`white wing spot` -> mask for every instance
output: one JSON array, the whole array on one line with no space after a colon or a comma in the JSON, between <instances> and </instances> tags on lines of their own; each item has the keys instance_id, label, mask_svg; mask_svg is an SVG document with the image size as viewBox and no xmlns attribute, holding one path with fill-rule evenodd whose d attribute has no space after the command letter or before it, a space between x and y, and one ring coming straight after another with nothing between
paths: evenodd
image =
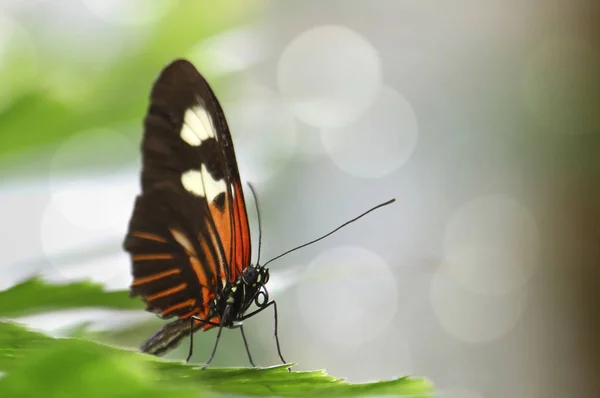
<instances>
[{"instance_id":1,"label":"white wing spot","mask_svg":"<svg viewBox=\"0 0 600 398\"><path fill-rule=\"evenodd\" d=\"M188 144L192 146L198 146L200 145L202 141L191 129L187 124L183 124L180 134L181 138Z\"/></svg>"},{"instance_id":2,"label":"white wing spot","mask_svg":"<svg viewBox=\"0 0 600 398\"><path fill-rule=\"evenodd\" d=\"M205 196L205 192L204 188L203 179L201 172L197 170L188 170L181 175L181 182L184 188L188 191L195 195L203 197Z\"/></svg>"},{"instance_id":3,"label":"white wing spot","mask_svg":"<svg viewBox=\"0 0 600 398\"><path fill-rule=\"evenodd\" d=\"M201 174L204 184L204 190L207 198L210 204L220 193L226 192L226 184L224 179L218 180L214 180L204 164L202 164L201 169Z\"/></svg>"},{"instance_id":4,"label":"white wing spot","mask_svg":"<svg viewBox=\"0 0 600 398\"><path fill-rule=\"evenodd\" d=\"M210 115L205 108L199 105L197 105L185 111L184 122L180 134L182 140L192 146L199 146L203 141L216 136L214 126Z\"/></svg>"},{"instance_id":5,"label":"white wing spot","mask_svg":"<svg viewBox=\"0 0 600 398\"><path fill-rule=\"evenodd\" d=\"M181 180L183 187L188 191L197 196L206 197L210 204L219 194L226 192L227 186L224 179L219 180L215 180L209 172L204 164L202 164L200 171L192 169L182 173Z\"/></svg>"}]
</instances>

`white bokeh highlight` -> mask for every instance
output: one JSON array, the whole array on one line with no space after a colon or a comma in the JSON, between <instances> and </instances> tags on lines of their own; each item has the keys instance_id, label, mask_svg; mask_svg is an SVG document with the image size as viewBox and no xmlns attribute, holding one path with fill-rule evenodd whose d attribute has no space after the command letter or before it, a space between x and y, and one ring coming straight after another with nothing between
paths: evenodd
<instances>
[{"instance_id":1,"label":"white bokeh highlight","mask_svg":"<svg viewBox=\"0 0 600 398\"><path fill-rule=\"evenodd\" d=\"M235 139L236 156L238 161L239 167L243 174L242 178L251 182L262 182L272 177L286 165L295 151L297 139L297 123L292 113L280 96L268 88L254 83L243 84L240 90L236 92L236 101L223 103L229 126Z\"/></svg>"},{"instance_id":2,"label":"white bokeh highlight","mask_svg":"<svg viewBox=\"0 0 600 398\"><path fill-rule=\"evenodd\" d=\"M538 123L552 133L577 134L596 133L600 131L600 75L600 51L598 47L574 35L561 35L545 39L531 54L525 67L524 76L524 99L526 108Z\"/></svg>"},{"instance_id":3,"label":"white bokeh highlight","mask_svg":"<svg viewBox=\"0 0 600 398\"><path fill-rule=\"evenodd\" d=\"M117 330L129 327L141 322L155 318L155 315L143 311L135 310L82 309L73 309L69 310L54 311L50 313L44 313L12 319L15 321L25 325L29 328L42 331L47 334L54 337L66 337L70 329L86 324L86 330L94 332L100 331Z\"/></svg>"},{"instance_id":4,"label":"white bokeh highlight","mask_svg":"<svg viewBox=\"0 0 600 398\"><path fill-rule=\"evenodd\" d=\"M135 197L140 189L137 174L137 164L128 164L131 154L138 153L137 144L121 133L108 129L93 129L74 134L64 140L54 152L50 165L49 178L51 200L50 207L62 213L63 217L75 226L87 231L95 230L108 231L125 230ZM111 170L106 169L109 165L122 167ZM78 171L81 164L88 165L84 170Z\"/></svg>"},{"instance_id":5,"label":"white bokeh highlight","mask_svg":"<svg viewBox=\"0 0 600 398\"><path fill-rule=\"evenodd\" d=\"M65 186L65 180L72 176L89 175L91 181L97 175L109 177L110 173L118 168L139 169L138 160L131 160L140 154L140 142L138 136L124 134L116 130L107 128L91 128L74 133L62 139L60 143L53 151L48 171L51 190L62 190ZM140 130L139 123L134 123L131 127L136 130Z\"/></svg>"},{"instance_id":6,"label":"white bokeh highlight","mask_svg":"<svg viewBox=\"0 0 600 398\"><path fill-rule=\"evenodd\" d=\"M5 181L0 188L0 238L1 242L11 242L3 247L2 258L4 266L0 283L0 290L8 289L14 284L26 279L39 270L43 263L42 259L44 255L38 238L40 218L44 211L48 198L47 184L43 180L21 181Z\"/></svg>"},{"instance_id":7,"label":"white bokeh highlight","mask_svg":"<svg viewBox=\"0 0 600 398\"><path fill-rule=\"evenodd\" d=\"M83 4L87 7L90 12L106 22L113 24L127 26L136 26L149 24L154 22L162 17L173 7L177 6L178 0L155 0L151 2L140 0L82 0Z\"/></svg>"},{"instance_id":8,"label":"white bokeh highlight","mask_svg":"<svg viewBox=\"0 0 600 398\"><path fill-rule=\"evenodd\" d=\"M87 280L102 284L106 291L111 291L124 290L128 289L132 281L130 257L125 253L115 251L114 253L108 253L104 255L92 255L88 258L77 261L62 261L55 258L51 258L52 267L46 267L39 273L45 280L51 283L63 283Z\"/></svg>"},{"instance_id":9,"label":"white bokeh highlight","mask_svg":"<svg viewBox=\"0 0 600 398\"><path fill-rule=\"evenodd\" d=\"M450 335L463 342L480 344L491 342L505 335L513 329L524 312L527 305L527 298L525 290L519 290L506 295L494 296L478 294L470 290L456 280L444 265L441 265L432 278L430 286L430 298L434 313L441 325Z\"/></svg>"},{"instance_id":10,"label":"white bokeh highlight","mask_svg":"<svg viewBox=\"0 0 600 398\"><path fill-rule=\"evenodd\" d=\"M321 138L321 131L306 125L302 125L300 128L299 141L297 150L299 155L307 162L317 162L328 156L322 143Z\"/></svg>"},{"instance_id":11,"label":"white bokeh highlight","mask_svg":"<svg viewBox=\"0 0 600 398\"><path fill-rule=\"evenodd\" d=\"M191 49L188 55L188 59L194 64L203 66L202 73L205 75L207 70L211 72L210 74L225 75L246 70L263 60L266 55L267 51L264 44L265 40L264 34L257 28L249 26L243 26L208 38L201 41Z\"/></svg>"},{"instance_id":12,"label":"white bokeh highlight","mask_svg":"<svg viewBox=\"0 0 600 398\"><path fill-rule=\"evenodd\" d=\"M398 169L408 161L415 150L418 139L418 123L416 115L410 103L400 93L385 85L379 92L375 101L364 116L357 122L351 125L340 128L330 128L322 130L321 140L325 149L335 164L343 170L357 177L370 178L382 177Z\"/></svg>"},{"instance_id":13,"label":"white bokeh highlight","mask_svg":"<svg viewBox=\"0 0 600 398\"><path fill-rule=\"evenodd\" d=\"M132 178L107 176L103 178L68 180L63 190L53 192L51 199L42 217L40 233L43 251L49 264L44 273L45 277L54 281L71 281L79 279L88 279L106 284L113 288L125 288L130 281L129 272L129 261L121 247L133 206L133 201L138 190ZM78 264L65 260L86 252L94 253L94 257L87 259L82 258ZM104 248L105 252L95 253Z\"/></svg>"},{"instance_id":14,"label":"white bokeh highlight","mask_svg":"<svg viewBox=\"0 0 600 398\"><path fill-rule=\"evenodd\" d=\"M501 195L486 195L474 199L466 203L453 213L447 224L444 237L444 261L448 269L457 280L476 293L482 294L501 295L523 286L530 278L539 262L540 241L538 229L535 220L527 208L509 196Z\"/></svg>"},{"instance_id":15,"label":"white bokeh highlight","mask_svg":"<svg viewBox=\"0 0 600 398\"><path fill-rule=\"evenodd\" d=\"M330 344L355 347L380 336L388 327L396 313L398 296L395 278L385 261L375 253L360 247L347 246L330 249L324 252L312 261L307 270L302 282L297 288L297 297L300 313L303 319L303 324L322 340Z\"/></svg>"},{"instance_id":16,"label":"white bokeh highlight","mask_svg":"<svg viewBox=\"0 0 600 398\"><path fill-rule=\"evenodd\" d=\"M88 178L83 176L73 179L64 179L65 184L62 189L54 189L51 194L52 199L47 212L57 211L70 223L75 227L87 231L125 231L128 219L131 213L135 197L139 190L131 176L107 176Z\"/></svg>"},{"instance_id":17,"label":"white bokeh highlight","mask_svg":"<svg viewBox=\"0 0 600 398\"><path fill-rule=\"evenodd\" d=\"M49 200L41 218L40 235L43 252L48 264L42 275L47 279L56 282L86 279L102 283L109 289L126 288L130 282L130 267L128 257L121 247L132 211L135 198L140 191L138 165L127 165L132 153L138 153L137 145L126 136L113 130L102 129L84 131L65 139L55 151L48 172ZM119 165L119 169L107 170L106 156L110 156L110 164ZM80 164L89 165L83 170L78 170Z\"/></svg>"},{"instance_id":18,"label":"white bokeh highlight","mask_svg":"<svg viewBox=\"0 0 600 398\"><path fill-rule=\"evenodd\" d=\"M295 115L304 122L317 128L340 127L352 123L361 118L376 98L382 83L381 61L377 51L362 35L344 26L327 25L315 27L301 33L293 39L283 51L279 60L277 70L277 80L280 91L289 102Z\"/></svg>"},{"instance_id":19,"label":"white bokeh highlight","mask_svg":"<svg viewBox=\"0 0 600 398\"><path fill-rule=\"evenodd\" d=\"M294 264L282 269L270 269L270 278L267 286L270 297L275 299L300 283L304 274L304 269L302 268L302 264ZM250 193L245 193L245 197L249 197Z\"/></svg>"}]
</instances>

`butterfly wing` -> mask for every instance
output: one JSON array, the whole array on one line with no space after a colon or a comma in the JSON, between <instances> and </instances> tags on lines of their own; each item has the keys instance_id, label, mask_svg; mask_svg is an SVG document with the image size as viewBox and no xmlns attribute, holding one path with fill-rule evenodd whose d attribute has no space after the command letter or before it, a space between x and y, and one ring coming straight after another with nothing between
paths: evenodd
<instances>
[{"instance_id":1,"label":"butterfly wing","mask_svg":"<svg viewBox=\"0 0 600 398\"><path fill-rule=\"evenodd\" d=\"M125 246L131 254L134 279L131 286L131 296L142 296L146 304L146 309L165 319L175 317L179 319L166 325L149 339L141 348L144 352L159 355L176 346L190 331L189 319L192 315L216 323L220 321L210 310L210 302L218 292L219 286L216 275L218 274L219 248L211 243L211 229L215 227L210 222L206 208L195 205L196 198L181 194L177 188L167 183L150 190L137 198ZM211 325L195 323L194 328L210 329Z\"/></svg>"},{"instance_id":2,"label":"butterfly wing","mask_svg":"<svg viewBox=\"0 0 600 398\"><path fill-rule=\"evenodd\" d=\"M152 89L150 106L145 120L142 147L142 194L137 198L124 245L131 256L134 280L131 287L131 294L141 296L147 305L147 309L164 318L177 317L181 321L194 315L218 323L218 314L209 313L210 303L228 282L233 282L250 262L251 249L248 222L232 140L222 109L208 84L191 63L178 59L163 70ZM143 350L149 352L156 351L159 343L168 349L183 337L184 328L171 326L170 344L155 335L158 344Z\"/></svg>"},{"instance_id":3,"label":"butterfly wing","mask_svg":"<svg viewBox=\"0 0 600 398\"><path fill-rule=\"evenodd\" d=\"M207 319L210 301L219 290L219 261L223 255L219 246L214 244L212 240L215 233L206 208L196 204L197 199L189 195L182 195L178 188L169 183L165 183L139 196L136 201L128 235L125 241L125 249L131 253L133 278L130 290L132 296L141 295L147 305L147 310L153 312L165 319L175 317L185 319L195 315L203 319Z\"/></svg>"},{"instance_id":4,"label":"butterfly wing","mask_svg":"<svg viewBox=\"0 0 600 398\"><path fill-rule=\"evenodd\" d=\"M223 110L209 85L192 64L184 60L177 60L165 68L154 85L151 96L151 105L145 123L145 134L143 146L142 190L147 189L166 180L181 185L184 190L195 193L203 193L223 246L228 266L224 272L233 283L244 268L250 264L251 247L248 221L242 187L232 140ZM203 187L196 184L201 178Z\"/></svg>"}]
</instances>

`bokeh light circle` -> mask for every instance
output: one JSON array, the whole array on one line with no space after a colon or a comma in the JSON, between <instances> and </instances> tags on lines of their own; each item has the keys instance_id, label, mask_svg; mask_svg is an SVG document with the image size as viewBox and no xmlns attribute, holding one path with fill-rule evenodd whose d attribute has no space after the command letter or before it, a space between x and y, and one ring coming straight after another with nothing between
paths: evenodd
<instances>
[{"instance_id":1,"label":"bokeh light circle","mask_svg":"<svg viewBox=\"0 0 600 398\"><path fill-rule=\"evenodd\" d=\"M51 280L65 280L90 279L122 287L127 284L129 269L128 260L122 250L121 246L133 205L133 201L137 192L136 182L112 177L92 181L70 180L65 184L72 184L78 188L72 187L53 193L50 201L42 216L40 229L42 249L49 264L44 276Z\"/></svg>"},{"instance_id":2,"label":"bokeh light circle","mask_svg":"<svg viewBox=\"0 0 600 398\"><path fill-rule=\"evenodd\" d=\"M516 288L520 288L530 278L539 262L540 241L538 230L535 220L526 207L510 197L503 195L486 195L474 199L461 206L451 217L446 227L444 239L444 258L446 266L456 279L473 291L480 294L505 294Z\"/></svg>"},{"instance_id":3,"label":"bokeh light circle","mask_svg":"<svg viewBox=\"0 0 600 398\"><path fill-rule=\"evenodd\" d=\"M381 61L376 49L361 35L346 27L331 25L314 27L296 36L283 51L278 63L277 78L280 91L290 103L296 116L304 122L317 128L340 127L349 124L361 118L375 99L382 84Z\"/></svg>"},{"instance_id":4,"label":"bokeh light circle","mask_svg":"<svg viewBox=\"0 0 600 398\"><path fill-rule=\"evenodd\" d=\"M55 151L50 165L49 176L50 192L54 205L75 225L87 230L100 228L123 229L125 224L123 218L125 209L130 213L130 207L139 189L137 182L122 174L125 166L133 154L139 153L136 144L128 137L116 131L108 129L91 129L73 135L64 140ZM120 169L114 168L120 164Z\"/></svg>"},{"instance_id":5,"label":"bokeh light circle","mask_svg":"<svg viewBox=\"0 0 600 398\"><path fill-rule=\"evenodd\" d=\"M218 75L224 75L242 72L248 69L264 59L266 52L264 46L265 40L264 33L255 27L247 26L243 26L207 38L197 43L188 53L187 58L193 63L198 66L202 65L202 72L205 76Z\"/></svg>"},{"instance_id":6,"label":"bokeh light circle","mask_svg":"<svg viewBox=\"0 0 600 398\"><path fill-rule=\"evenodd\" d=\"M384 176L399 168L408 161L416 148L418 137L418 124L415 112L408 101L400 94L392 88L385 86L380 91L375 101L364 116L357 122L346 127L323 129L321 137L323 145L331 158L338 167L353 175L368 178L375 178Z\"/></svg>"},{"instance_id":7,"label":"bokeh light circle","mask_svg":"<svg viewBox=\"0 0 600 398\"><path fill-rule=\"evenodd\" d=\"M510 294L491 296L478 294L468 289L456 280L443 264L438 269L432 278L430 286L430 298L434 313L441 325L447 332L458 340L470 343L486 343L496 340L512 330L526 309L527 297L524 289L515 291Z\"/></svg>"},{"instance_id":8,"label":"bokeh light circle","mask_svg":"<svg viewBox=\"0 0 600 398\"><path fill-rule=\"evenodd\" d=\"M242 86L241 90L237 92L236 101L223 103L229 126L235 136L236 154L240 170L244 170L244 179L253 182L262 182L270 178L285 166L295 151L297 139L297 123L293 115L282 99L274 92L268 88L257 84L250 83Z\"/></svg>"},{"instance_id":9,"label":"bokeh light circle","mask_svg":"<svg viewBox=\"0 0 600 398\"><path fill-rule=\"evenodd\" d=\"M530 56L524 72L524 98L526 106L530 113L539 123L550 131L568 134L598 133L600 129L600 62L600 50L596 47L575 36L565 35L545 40Z\"/></svg>"},{"instance_id":10,"label":"bokeh light circle","mask_svg":"<svg viewBox=\"0 0 600 398\"><path fill-rule=\"evenodd\" d=\"M44 180L35 179L30 181L16 180L11 181L6 177L0 189L0 241L6 242L1 253L4 266L0 283L0 290L4 290L36 273L43 264L40 260L44 255L41 243L38 238L40 229L40 220L49 200L48 187ZM44 163L40 162L36 166Z\"/></svg>"},{"instance_id":11,"label":"bokeh light circle","mask_svg":"<svg viewBox=\"0 0 600 398\"><path fill-rule=\"evenodd\" d=\"M346 246L327 250L315 258L308 268L302 282L297 288L297 300L304 323L313 333L329 343L355 347L377 337L388 328L391 321L396 314L398 295L395 277L383 259L374 253L361 247Z\"/></svg>"},{"instance_id":12,"label":"bokeh light circle","mask_svg":"<svg viewBox=\"0 0 600 398\"><path fill-rule=\"evenodd\" d=\"M94 14L106 22L126 26L134 26L148 24L154 22L164 16L173 7L177 6L178 0L156 0L152 1L138 0L82 0L83 4Z\"/></svg>"},{"instance_id":13,"label":"bokeh light circle","mask_svg":"<svg viewBox=\"0 0 600 398\"><path fill-rule=\"evenodd\" d=\"M53 152L49 172L51 189L56 179L62 181L65 175L78 175L83 169L87 173L96 170L102 173L107 173L109 168L114 168L132 165L131 159L139 155L139 135L127 135L117 130L106 128L90 128L72 134L63 138ZM140 130L137 122L133 129Z\"/></svg>"},{"instance_id":14,"label":"bokeh light circle","mask_svg":"<svg viewBox=\"0 0 600 398\"><path fill-rule=\"evenodd\" d=\"M41 236L42 248L50 266L45 276L52 280L71 280L81 278L86 273L93 279L122 287L129 271L126 257L121 247L136 196L139 192L139 176L127 167L133 154L138 152L137 146L126 136L116 131L105 129L94 129L77 133L64 140L56 150L50 162L49 177L50 200L43 214L41 222ZM79 262L79 269L74 269L73 257Z\"/></svg>"},{"instance_id":15,"label":"bokeh light circle","mask_svg":"<svg viewBox=\"0 0 600 398\"><path fill-rule=\"evenodd\" d=\"M20 324L24 324L29 328L42 331L47 334L56 338L65 337L73 337L73 330L85 326L86 331L111 331L127 329L139 323L153 319L154 315L144 311L134 310L120 310L93 308L76 308L35 314L17 318L14 321Z\"/></svg>"}]
</instances>

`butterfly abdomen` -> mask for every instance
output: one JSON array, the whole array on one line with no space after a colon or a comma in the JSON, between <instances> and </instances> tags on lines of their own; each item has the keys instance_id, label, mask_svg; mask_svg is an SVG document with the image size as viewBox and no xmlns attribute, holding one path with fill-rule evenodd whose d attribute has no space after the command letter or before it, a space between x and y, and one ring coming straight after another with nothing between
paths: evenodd
<instances>
[{"instance_id":1,"label":"butterfly abdomen","mask_svg":"<svg viewBox=\"0 0 600 398\"><path fill-rule=\"evenodd\" d=\"M140 348L141 351L150 354L159 356L174 348L180 344L181 340L190 334L190 320L175 320L162 327L162 328L148 339Z\"/></svg>"}]
</instances>

